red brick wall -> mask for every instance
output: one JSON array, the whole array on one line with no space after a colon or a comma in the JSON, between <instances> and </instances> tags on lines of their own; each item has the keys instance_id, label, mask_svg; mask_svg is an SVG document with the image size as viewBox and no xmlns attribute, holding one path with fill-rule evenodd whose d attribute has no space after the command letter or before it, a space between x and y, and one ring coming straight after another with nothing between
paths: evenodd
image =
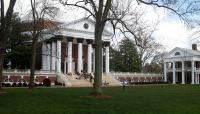
<instances>
[{"instance_id":1,"label":"red brick wall","mask_svg":"<svg viewBox=\"0 0 200 114\"><path fill-rule=\"evenodd\" d=\"M39 80L39 82L43 82L43 80L47 77L45 76L49 76L48 77L51 81L51 83L54 83L56 80L56 76L54 75L53 75L42 75L38 76L35 78ZM10 75L10 79L11 79L16 83L20 78L21 80L21 75L18 74L12 75L14 74ZM22 75L23 76L23 80L24 78L28 83L30 79L30 76L28 75ZM3 81L9 77L6 75L3 76Z\"/></svg>"}]
</instances>

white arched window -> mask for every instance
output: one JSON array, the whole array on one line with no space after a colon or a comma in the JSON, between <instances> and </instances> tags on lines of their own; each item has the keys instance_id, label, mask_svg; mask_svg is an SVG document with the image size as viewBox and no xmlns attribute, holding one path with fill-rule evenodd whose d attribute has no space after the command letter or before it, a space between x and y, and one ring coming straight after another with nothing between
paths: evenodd
<instances>
[{"instance_id":1,"label":"white arched window","mask_svg":"<svg viewBox=\"0 0 200 114\"><path fill-rule=\"evenodd\" d=\"M39 80L36 78L35 77L34 83L39 84Z\"/></svg>"},{"instance_id":2,"label":"white arched window","mask_svg":"<svg viewBox=\"0 0 200 114\"><path fill-rule=\"evenodd\" d=\"M24 84L25 82L27 85L27 81L26 80L21 78L21 80L20 78L17 82L17 84L20 83Z\"/></svg>"},{"instance_id":3,"label":"white arched window","mask_svg":"<svg viewBox=\"0 0 200 114\"><path fill-rule=\"evenodd\" d=\"M10 83L12 85L14 81L12 79L8 78L4 80L5 85L6 84Z\"/></svg>"},{"instance_id":4,"label":"white arched window","mask_svg":"<svg viewBox=\"0 0 200 114\"><path fill-rule=\"evenodd\" d=\"M180 52L175 52L175 56L180 55Z\"/></svg>"}]
</instances>

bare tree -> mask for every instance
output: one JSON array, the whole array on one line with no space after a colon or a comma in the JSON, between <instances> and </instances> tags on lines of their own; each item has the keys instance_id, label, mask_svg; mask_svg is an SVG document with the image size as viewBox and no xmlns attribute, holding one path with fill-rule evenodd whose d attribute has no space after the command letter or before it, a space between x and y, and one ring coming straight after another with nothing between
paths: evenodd
<instances>
[{"instance_id":1,"label":"bare tree","mask_svg":"<svg viewBox=\"0 0 200 114\"><path fill-rule=\"evenodd\" d=\"M135 39L137 43L136 46L137 44L139 55L139 57L141 61L141 67L143 68L145 63L154 56L159 49L160 46L161 48L161 45L155 41L151 35L153 34L149 33L148 32L150 31L140 30L140 28L137 34L136 32L137 38L135 38Z\"/></svg>"},{"instance_id":2,"label":"bare tree","mask_svg":"<svg viewBox=\"0 0 200 114\"><path fill-rule=\"evenodd\" d=\"M11 19L13 14L13 10L16 2L16 0L10 0L9 6L7 10L6 15L4 13L4 0L1 0L0 5L1 3L0 15L1 13L0 17L1 15L0 19L1 17L0 23L1 21L0 26L0 89L2 89L2 84L1 84L3 80L2 81L3 77L3 70L4 56L5 52L6 44L8 40L9 32L10 34Z\"/></svg>"},{"instance_id":3,"label":"bare tree","mask_svg":"<svg viewBox=\"0 0 200 114\"><path fill-rule=\"evenodd\" d=\"M45 18L53 18L57 14L58 8L54 7L51 3L50 5L50 0L43 0L42 2L38 0L30 0L31 4L31 15L32 21L30 25L31 25L32 29L31 33L32 39L32 53L31 64L31 68L30 73L31 71L30 78L30 82L29 87L30 89L34 88L34 82L35 70L36 54L36 49L39 38L42 38L42 34L44 27L43 28L43 23Z\"/></svg>"},{"instance_id":4,"label":"bare tree","mask_svg":"<svg viewBox=\"0 0 200 114\"><path fill-rule=\"evenodd\" d=\"M133 45L136 45L138 50L139 56L141 62L141 66L143 69L144 64L151 58L152 58L159 49L159 48L161 45L154 40L153 36L152 36L156 29L157 25L159 22L160 21L156 21L155 24L150 24L149 25L148 20L144 19L145 12L144 12L140 10L139 11L134 9L132 13L128 13L132 15L125 19L127 20L120 20L122 25L124 26L114 28L119 29L124 36L129 39L134 39ZM142 69L141 71L143 71Z\"/></svg>"},{"instance_id":5,"label":"bare tree","mask_svg":"<svg viewBox=\"0 0 200 114\"><path fill-rule=\"evenodd\" d=\"M148 25L147 27L142 27L140 26L134 31L131 32L135 34L133 35L135 40L136 45L138 48L139 56L141 63L142 70L143 72L143 68L146 62L157 54L161 47L162 47L161 44L157 43L153 37L152 34L154 33L155 29L148 29ZM140 25L139 23L138 25Z\"/></svg>"},{"instance_id":6,"label":"bare tree","mask_svg":"<svg viewBox=\"0 0 200 114\"><path fill-rule=\"evenodd\" d=\"M95 77L94 81L93 92L92 93L96 95L101 95L102 93L101 85L102 81L102 66L101 68L102 62L102 35L106 22L109 21L113 24L113 28L117 27L118 23L121 23L121 26L128 26L125 21L122 21L123 18L130 13L130 4L131 0L124 1L116 0L78 0L71 2L73 1L65 0L58 0L64 5L72 6L76 7L81 8L85 10L94 18L95 22L95 47L96 45L95 52L95 57L96 55L95 62ZM179 16L183 19L184 19L183 15L194 12L199 11L198 7L194 8L190 6L194 5L194 1L190 1L190 4L184 4L188 1L184 0L180 2L183 4L179 4L178 3L177 0L136 0L133 2L139 5L142 4L150 5L158 7L165 8L170 10ZM176 7L175 8L175 4L178 4ZM179 12L180 8L182 12ZM132 14L128 15L131 16ZM127 28L126 29L129 31Z\"/></svg>"},{"instance_id":7,"label":"bare tree","mask_svg":"<svg viewBox=\"0 0 200 114\"><path fill-rule=\"evenodd\" d=\"M118 3L123 3L118 1L120 0L79 0L71 2L67 0L60 0L60 1L63 5L72 6L76 7L81 8L89 12L90 16L92 16L95 21L95 31L94 35L95 39L95 76L94 81L93 90L91 94L96 96L97 95L102 95L102 91L101 87L102 83L102 56L99 55L102 55L102 43L103 45L102 38L102 34L105 27L107 21L110 21L114 19L113 14L115 10L112 9L120 9L119 7L123 6ZM122 18L124 14L115 12L115 16L118 17ZM128 1L130 0L126 0ZM121 10L120 12L122 12Z\"/></svg>"},{"instance_id":8,"label":"bare tree","mask_svg":"<svg viewBox=\"0 0 200 114\"><path fill-rule=\"evenodd\" d=\"M156 25L160 22L158 22L152 25L150 25L143 20L143 18L142 18L145 12L141 11L139 11L139 13L137 9L133 9L132 12L125 16L127 17L118 21L120 22L117 22L122 25L119 27L116 26L115 28L119 29L125 36L126 38L130 38L130 35L127 35L127 33L133 35L133 37L138 48L139 53L141 62L142 64L141 66L143 67L146 62L147 61L154 56L154 55L159 53L158 50L163 47L162 46L154 40L152 35L156 29ZM200 1L196 0L195 1L187 0L179 0L181 1L173 0L136 0L138 5L136 8L140 7L140 4L149 5L161 8L167 9L171 11L180 17L180 19L187 23L188 24L190 24L190 19L194 14L199 13L200 9L197 4L199 4Z\"/></svg>"}]
</instances>

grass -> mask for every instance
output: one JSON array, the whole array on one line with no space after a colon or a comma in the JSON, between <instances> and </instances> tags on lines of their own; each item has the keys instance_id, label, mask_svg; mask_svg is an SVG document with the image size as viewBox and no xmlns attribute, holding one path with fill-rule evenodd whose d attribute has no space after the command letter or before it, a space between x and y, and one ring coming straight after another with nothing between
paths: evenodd
<instances>
[{"instance_id":1,"label":"grass","mask_svg":"<svg viewBox=\"0 0 200 114\"><path fill-rule=\"evenodd\" d=\"M91 88L40 88L33 90L29 90L25 88L6 88L5 90L7 93L0 96L0 114L200 114L200 86L196 85L157 85L153 86L139 86L127 87L125 91L123 92L121 87L103 88L104 93L113 96L109 99L105 99L83 98L79 96L87 95L91 92Z\"/></svg>"}]
</instances>

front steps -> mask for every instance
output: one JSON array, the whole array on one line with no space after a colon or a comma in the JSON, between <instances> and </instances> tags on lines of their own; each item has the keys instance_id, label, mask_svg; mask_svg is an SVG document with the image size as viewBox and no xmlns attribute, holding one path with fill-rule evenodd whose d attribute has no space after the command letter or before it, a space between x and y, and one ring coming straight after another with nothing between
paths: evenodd
<instances>
[{"instance_id":1,"label":"front steps","mask_svg":"<svg viewBox=\"0 0 200 114\"><path fill-rule=\"evenodd\" d=\"M104 84L105 82L110 84L106 85L108 86L121 86L121 83L113 77L108 74L103 74L102 77L102 81Z\"/></svg>"},{"instance_id":2,"label":"front steps","mask_svg":"<svg viewBox=\"0 0 200 114\"><path fill-rule=\"evenodd\" d=\"M58 78L58 81L62 83L63 82L64 82L66 87L92 87L93 82L92 80L92 84L89 79L90 78L86 79L82 79L84 78L78 79L80 77L77 75L66 75L59 73L61 74L57 74ZM121 86L120 82L119 81L115 79L111 76L107 74L103 74L102 77L102 86ZM107 84L104 83L106 82Z\"/></svg>"},{"instance_id":3,"label":"front steps","mask_svg":"<svg viewBox=\"0 0 200 114\"><path fill-rule=\"evenodd\" d=\"M72 76L67 75L67 77L71 84L71 87L92 87L92 83L90 82L89 81L89 80L82 79L78 79L78 75L70 75Z\"/></svg>"}]
</instances>

